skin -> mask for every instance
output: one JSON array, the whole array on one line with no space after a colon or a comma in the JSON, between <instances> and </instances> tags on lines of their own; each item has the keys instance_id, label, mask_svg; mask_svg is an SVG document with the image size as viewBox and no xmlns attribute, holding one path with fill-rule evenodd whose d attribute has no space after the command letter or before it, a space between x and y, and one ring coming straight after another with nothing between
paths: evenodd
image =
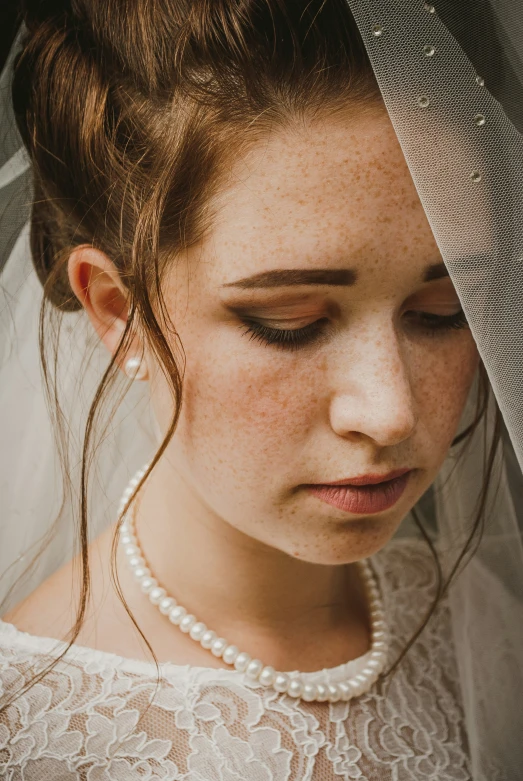
<instances>
[{"instance_id":1,"label":"skin","mask_svg":"<svg viewBox=\"0 0 523 781\"><path fill-rule=\"evenodd\" d=\"M209 626L243 649L280 669L312 670L341 663L364 653L370 645L366 604L355 562L382 549L438 473L455 433L479 360L469 328L430 331L418 314L455 315L461 307L449 277L422 283L424 269L442 261L392 127L383 108L359 109L277 130L234 166L213 207L217 215L210 235L170 267L163 291L187 357L182 413L173 441L138 498L137 520L140 542L154 575L165 588ZM68 265L71 284L107 349L114 353L122 333L127 311L126 291L111 260L90 247L73 251ZM137 658L150 658L109 582L111 527L92 547L93 593L86 622L77 643ZM403 466L413 469L405 493L391 509L364 517L334 508L311 495L304 486L374 473L383 474ZM160 661L226 666L170 625L140 592L118 553L118 568L124 596ZM71 580L74 569L69 564L6 618L22 630L64 638L71 625ZM278 269L349 269L358 277L353 286L314 285L243 290L227 284L258 273ZM247 316L273 328L295 329L326 317L327 327L319 340L292 351L250 339L240 318ZM169 387L150 353L146 351L147 379L160 431L166 431L172 409ZM142 350L139 334L128 356Z\"/></svg>"}]
</instances>

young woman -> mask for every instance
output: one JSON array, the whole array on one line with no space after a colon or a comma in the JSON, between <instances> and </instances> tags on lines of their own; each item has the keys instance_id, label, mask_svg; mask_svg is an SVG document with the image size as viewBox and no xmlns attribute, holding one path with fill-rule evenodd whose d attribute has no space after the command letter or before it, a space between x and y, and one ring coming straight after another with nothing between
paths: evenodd
<instances>
[{"instance_id":1,"label":"young woman","mask_svg":"<svg viewBox=\"0 0 523 781\"><path fill-rule=\"evenodd\" d=\"M347 3L130 3L28 3L27 30L15 69L13 91L17 121L33 165L35 193L31 225L32 255L47 301L63 312L81 309L111 358L90 410L83 453L80 526L81 552L5 615L0 626L0 765L8 778L154 779L464 779L485 777L474 771L452 607L452 583L457 565L473 552L486 517L499 432L495 427L473 523L457 544L438 532L420 521L419 503L440 473L489 424L488 380L455 287L436 241ZM125 491L118 516L90 546L87 480L106 399L117 403L117 374L146 384L160 445ZM502 594L499 582L483 571L481 583L493 596Z\"/></svg>"}]
</instances>

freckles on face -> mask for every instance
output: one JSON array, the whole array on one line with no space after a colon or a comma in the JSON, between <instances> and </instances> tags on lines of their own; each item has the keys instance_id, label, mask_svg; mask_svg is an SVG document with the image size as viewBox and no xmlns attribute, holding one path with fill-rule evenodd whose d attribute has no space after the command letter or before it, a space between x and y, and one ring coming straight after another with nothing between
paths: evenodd
<instances>
[{"instance_id":1,"label":"freckles on face","mask_svg":"<svg viewBox=\"0 0 523 781\"><path fill-rule=\"evenodd\" d=\"M289 359L288 355L269 356L270 350L250 343L247 335L233 336L241 342L235 352L227 350L227 342L233 341L224 337L222 346L218 338L208 343L208 349L203 350L188 363L185 384L185 401L179 432L181 441L186 443L186 455L205 469L211 468L216 450L230 455L221 465L233 477L241 476L244 481L254 474L276 485L280 482L285 486L285 474L291 472L292 461L298 459L317 420L319 399L317 385L321 383L321 358L316 361L316 372L302 365L298 357Z\"/></svg>"},{"instance_id":2,"label":"freckles on face","mask_svg":"<svg viewBox=\"0 0 523 781\"><path fill-rule=\"evenodd\" d=\"M366 555L384 544L434 478L453 439L479 359L469 330L435 329L432 321L456 320L461 306L449 280L424 282L424 272L442 262L397 141L386 115L378 111L312 127L301 135L282 130L242 164L219 202L218 217L210 235L189 259L187 280L181 267L169 279L166 298L186 355L182 409L175 435L169 446L170 459L204 506L236 528L290 554L325 563L346 561ZM369 519L351 517L307 497L302 486L373 472L384 473L404 465L417 471L403 499L391 511ZM274 289L247 281L260 273L317 271L340 272L352 270L345 281L273 285ZM160 423L170 420L169 394L160 388L152 398ZM284 331L289 339L308 338L291 349L282 342Z\"/></svg>"},{"instance_id":3,"label":"freckles on face","mask_svg":"<svg viewBox=\"0 0 523 781\"><path fill-rule=\"evenodd\" d=\"M426 481L427 486L432 482L438 471L457 432L457 428L479 363L479 355L469 330L451 336L446 343L431 351L430 345L413 361L416 393L419 412L419 419L417 437L420 445L426 453L427 467ZM417 375L415 366L420 367Z\"/></svg>"}]
</instances>

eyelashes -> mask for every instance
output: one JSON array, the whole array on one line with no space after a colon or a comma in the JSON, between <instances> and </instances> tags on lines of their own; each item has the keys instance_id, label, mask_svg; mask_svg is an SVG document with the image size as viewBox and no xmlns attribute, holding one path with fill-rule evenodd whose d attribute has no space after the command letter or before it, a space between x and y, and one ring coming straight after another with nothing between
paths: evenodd
<instances>
[{"instance_id":1,"label":"eyelashes","mask_svg":"<svg viewBox=\"0 0 523 781\"><path fill-rule=\"evenodd\" d=\"M468 327L468 323L463 309L452 315L436 315L431 313L421 312L407 312L406 315L409 322L412 318L415 328L419 322L419 326L434 335L439 332L443 332L451 330L460 330Z\"/></svg>"},{"instance_id":2,"label":"eyelashes","mask_svg":"<svg viewBox=\"0 0 523 781\"><path fill-rule=\"evenodd\" d=\"M328 319L322 318L298 329L278 329L270 327L256 321L243 318L241 327L244 333L249 335L251 339L266 345L288 350L296 350L318 341L327 335ZM404 314L409 326L429 336L435 336L446 332L468 328L468 324L463 309L452 315L437 315L430 313L412 311Z\"/></svg>"},{"instance_id":3,"label":"eyelashes","mask_svg":"<svg viewBox=\"0 0 523 781\"><path fill-rule=\"evenodd\" d=\"M275 329L264 325L255 321L243 320L243 325L244 333L250 334L251 340L259 341L267 345L275 345L284 349L294 350L318 340L321 335L325 333L325 326L328 322L327 318L323 318L298 329Z\"/></svg>"}]
</instances>

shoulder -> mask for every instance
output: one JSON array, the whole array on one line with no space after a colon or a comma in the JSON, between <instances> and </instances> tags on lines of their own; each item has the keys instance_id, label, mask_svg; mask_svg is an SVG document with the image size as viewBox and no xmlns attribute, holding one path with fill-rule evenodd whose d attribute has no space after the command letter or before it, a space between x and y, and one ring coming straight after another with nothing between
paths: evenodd
<instances>
[{"instance_id":1,"label":"shoulder","mask_svg":"<svg viewBox=\"0 0 523 781\"><path fill-rule=\"evenodd\" d=\"M172 629L143 596L126 568L113 567L112 546L115 529L110 526L89 547L89 571L87 575L89 590L84 613L77 631L75 631L82 593L82 569L78 558L74 559L51 576L14 608L3 616L3 629L9 625L15 632L22 633L29 642L45 648L59 641L67 643L73 642L75 655L79 648L108 654L123 659L151 662L150 649L143 641L141 632L154 641L155 652L162 661L178 661L177 646L172 637ZM183 645L182 654L186 648L192 653L194 644L187 636L180 633L181 637L176 640ZM123 601L113 579L112 574L117 575L117 583L124 596ZM207 652L200 650L207 659ZM0 624L0 644L2 639Z\"/></svg>"},{"instance_id":2,"label":"shoulder","mask_svg":"<svg viewBox=\"0 0 523 781\"><path fill-rule=\"evenodd\" d=\"M14 625L19 631L37 636L66 640L75 624L82 588L82 572L79 557L76 557L58 570L37 587L31 594L6 613L2 618L4 622ZM92 612L93 606L99 601L101 588L99 573L103 568L99 561L111 539L107 540L108 532L104 532L90 547L90 581L92 585L87 613Z\"/></svg>"},{"instance_id":3,"label":"shoulder","mask_svg":"<svg viewBox=\"0 0 523 781\"><path fill-rule=\"evenodd\" d=\"M74 613L73 598L75 589L73 587L73 563L68 563L45 581L25 599L3 616L3 621L14 625L21 631L35 635L43 635L63 639L74 622Z\"/></svg>"}]
</instances>

